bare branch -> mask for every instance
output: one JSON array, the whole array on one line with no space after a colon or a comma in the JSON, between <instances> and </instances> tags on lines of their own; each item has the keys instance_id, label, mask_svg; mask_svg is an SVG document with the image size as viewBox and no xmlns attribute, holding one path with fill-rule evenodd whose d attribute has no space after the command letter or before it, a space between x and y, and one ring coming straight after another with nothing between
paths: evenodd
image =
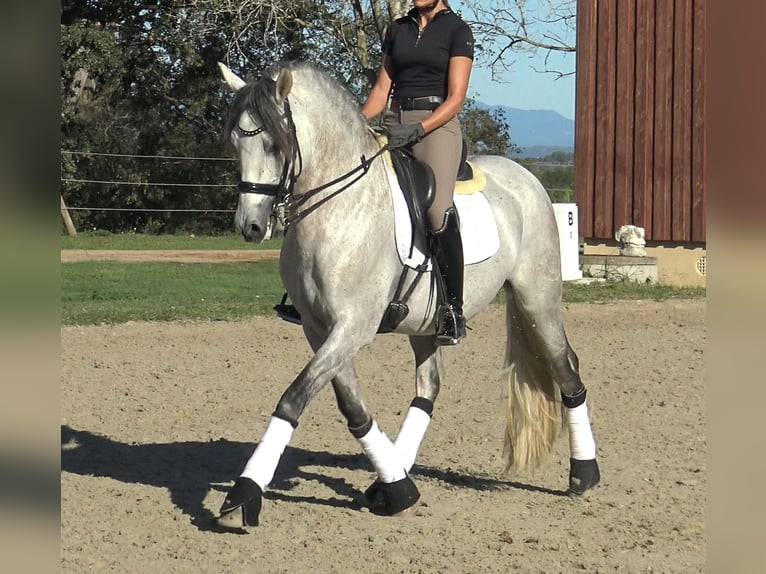
<instances>
[{"instance_id":1,"label":"bare branch","mask_svg":"<svg viewBox=\"0 0 766 574\"><path fill-rule=\"evenodd\" d=\"M554 73L558 78L573 74L574 70L558 70L549 68L549 59L552 53L571 53L576 51L576 0L498 0L490 4L479 0L463 0L467 13L463 16L471 26L477 41L477 62L490 68L494 78L510 68L513 63L512 55L525 53L531 54L541 50L545 51L545 70L535 70L544 73Z\"/></svg>"},{"instance_id":2,"label":"bare branch","mask_svg":"<svg viewBox=\"0 0 766 574\"><path fill-rule=\"evenodd\" d=\"M253 30L259 28L263 30L263 41L265 45L276 44L280 35L276 33L279 29L283 29L291 22L295 22L300 12L300 8L306 4L305 0L190 0L189 6L208 15L208 26L201 32L220 32L221 22L228 22L230 27L227 35L230 39L228 45L228 51L234 51L246 59L246 52L240 47L240 40Z\"/></svg>"}]
</instances>

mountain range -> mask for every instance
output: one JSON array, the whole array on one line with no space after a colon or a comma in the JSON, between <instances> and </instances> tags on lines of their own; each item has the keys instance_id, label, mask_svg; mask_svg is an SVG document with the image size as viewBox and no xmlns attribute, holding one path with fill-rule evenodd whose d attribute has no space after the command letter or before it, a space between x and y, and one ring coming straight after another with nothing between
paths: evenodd
<instances>
[{"instance_id":1,"label":"mountain range","mask_svg":"<svg viewBox=\"0 0 766 574\"><path fill-rule=\"evenodd\" d=\"M574 120L566 118L557 112L550 110L526 110L499 105L490 106L476 100L475 107L488 110L491 114L500 109L504 114L505 120L509 126L511 142L523 149L522 153L513 155L523 157L541 157L556 151L563 151L572 152L574 148Z\"/></svg>"}]
</instances>

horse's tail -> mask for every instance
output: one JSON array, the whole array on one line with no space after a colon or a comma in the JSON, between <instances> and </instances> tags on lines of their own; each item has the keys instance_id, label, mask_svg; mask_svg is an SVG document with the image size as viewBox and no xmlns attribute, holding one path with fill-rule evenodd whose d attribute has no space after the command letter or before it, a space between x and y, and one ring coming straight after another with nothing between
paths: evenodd
<instances>
[{"instance_id":1,"label":"horse's tail","mask_svg":"<svg viewBox=\"0 0 766 574\"><path fill-rule=\"evenodd\" d=\"M540 357L534 337L534 327L520 309L511 286L505 284L507 338L504 371L504 384L503 395L506 411L506 426L504 436L504 458L506 462L505 472L513 470L520 471L535 468L549 452L561 427L561 405L558 392L547 366Z\"/></svg>"}]
</instances>

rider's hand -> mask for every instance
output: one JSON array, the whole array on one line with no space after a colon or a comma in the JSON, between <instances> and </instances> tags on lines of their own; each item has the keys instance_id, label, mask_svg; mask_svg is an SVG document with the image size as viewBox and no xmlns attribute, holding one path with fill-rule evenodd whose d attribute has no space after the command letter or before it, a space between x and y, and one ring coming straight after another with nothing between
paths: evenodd
<instances>
[{"instance_id":1,"label":"rider's hand","mask_svg":"<svg viewBox=\"0 0 766 574\"><path fill-rule=\"evenodd\" d=\"M387 129L388 141L388 149L394 149L406 146L417 142L425 136L425 131L421 123L416 123L412 124L400 124L392 126Z\"/></svg>"}]
</instances>

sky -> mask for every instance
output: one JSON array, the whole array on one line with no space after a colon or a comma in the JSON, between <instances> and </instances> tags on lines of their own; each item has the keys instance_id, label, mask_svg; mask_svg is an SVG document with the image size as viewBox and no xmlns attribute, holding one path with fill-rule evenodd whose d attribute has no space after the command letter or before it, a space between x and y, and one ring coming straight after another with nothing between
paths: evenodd
<instances>
[{"instance_id":1,"label":"sky","mask_svg":"<svg viewBox=\"0 0 766 574\"><path fill-rule=\"evenodd\" d=\"M575 103L575 74L557 79L555 74L547 74L534 71L531 67L543 68L540 59L530 60L525 55L516 60L510 71L505 72L501 82L493 81L491 71L474 66L471 75L468 95L487 105L500 105L527 110L553 110L569 119L574 119ZM574 70L575 54L568 54L566 59L562 60L562 69Z\"/></svg>"},{"instance_id":2,"label":"sky","mask_svg":"<svg viewBox=\"0 0 766 574\"><path fill-rule=\"evenodd\" d=\"M521 53L512 54L512 64L509 71L504 72L499 81L493 81L491 71L481 66L481 62L476 62L472 70L468 95L488 105L499 105L528 110L535 109L554 110L566 118L574 119L575 103L575 74L556 79L558 75L536 71L546 69L545 59L547 52L538 49L537 54ZM552 52L548 60L548 69L574 73L576 56L573 52L564 53ZM547 31L566 38L568 42L574 43L571 32L561 25L558 29L552 27ZM494 9L507 3L494 0L475 0ZM526 4L528 10L533 10L536 4L546 4L539 0L531 0Z\"/></svg>"}]
</instances>

